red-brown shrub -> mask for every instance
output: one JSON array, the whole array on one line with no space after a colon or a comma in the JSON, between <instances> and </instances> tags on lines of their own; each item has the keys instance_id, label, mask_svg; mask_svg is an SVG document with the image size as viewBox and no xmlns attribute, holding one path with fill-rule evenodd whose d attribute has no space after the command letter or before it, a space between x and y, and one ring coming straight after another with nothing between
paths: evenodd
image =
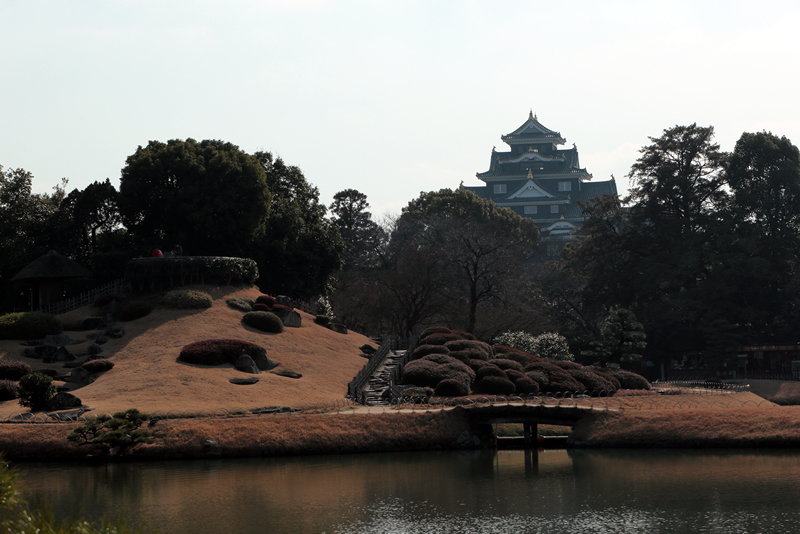
<instances>
[{"instance_id":1,"label":"red-brown shrub","mask_svg":"<svg viewBox=\"0 0 800 534\"><path fill-rule=\"evenodd\" d=\"M420 387L428 387L435 388L442 379L438 370L439 365L434 362L420 359L409 362L404 366L401 382L402 384L413 385Z\"/></svg>"},{"instance_id":2,"label":"red-brown shrub","mask_svg":"<svg viewBox=\"0 0 800 534\"><path fill-rule=\"evenodd\" d=\"M0 379L7 380L18 381L24 376L33 372L31 366L25 362L17 360L4 360L0 360Z\"/></svg>"},{"instance_id":3,"label":"red-brown shrub","mask_svg":"<svg viewBox=\"0 0 800 534\"><path fill-rule=\"evenodd\" d=\"M540 390L539 384L537 382L526 376L514 379L514 384L516 388L516 393L522 395L537 395Z\"/></svg>"},{"instance_id":4,"label":"red-brown shrub","mask_svg":"<svg viewBox=\"0 0 800 534\"><path fill-rule=\"evenodd\" d=\"M440 326L433 326L427 328L421 333L419 337L420 341L424 338L431 334L442 333L452 333L452 330L448 328Z\"/></svg>"},{"instance_id":5,"label":"red-brown shrub","mask_svg":"<svg viewBox=\"0 0 800 534\"><path fill-rule=\"evenodd\" d=\"M477 384L477 389L483 393L501 395L508 395L513 394L516 390L515 384L506 378L491 375L483 377Z\"/></svg>"},{"instance_id":6,"label":"red-brown shrub","mask_svg":"<svg viewBox=\"0 0 800 534\"><path fill-rule=\"evenodd\" d=\"M606 380L612 383L615 391L621 389L621 385L618 379L612 375L608 373L606 373L604 368L600 368L592 366L590 367L586 367L596 374L600 376Z\"/></svg>"},{"instance_id":7,"label":"red-brown shrub","mask_svg":"<svg viewBox=\"0 0 800 534\"><path fill-rule=\"evenodd\" d=\"M474 351L483 352L485 355L485 359L489 359L492 355L492 348L487 344L481 341L461 339L463 340L458 340L446 342L445 345L451 352L464 351Z\"/></svg>"},{"instance_id":8,"label":"red-brown shrub","mask_svg":"<svg viewBox=\"0 0 800 534\"><path fill-rule=\"evenodd\" d=\"M472 334L468 332L462 331L453 330L452 332L455 334L459 335L462 339L469 340L476 340L476 337Z\"/></svg>"},{"instance_id":9,"label":"red-brown shrub","mask_svg":"<svg viewBox=\"0 0 800 534\"><path fill-rule=\"evenodd\" d=\"M567 392L578 393L585 393L586 389L583 385L558 366L550 362L543 362L535 362L530 364L525 367L526 375L538 382L542 392L551 393L563 393ZM535 379L528 371L539 371L547 374L548 383L544 384Z\"/></svg>"},{"instance_id":10,"label":"red-brown shrub","mask_svg":"<svg viewBox=\"0 0 800 534\"><path fill-rule=\"evenodd\" d=\"M469 388L464 386L463 382L455 379L443 379L436 387L434 393L436 396L445 397L459 397L469 395Z\"/></svg>"},{"instance_id":11,"label":"red-brown shrub","mask_svg":"<svg viewBox=\"0 0 800 534\"><path fill-rule=\"evenodd\" d=\"M273 297L269 295L260 295L260 296L256 298L256 303L259 303L264 304L270 308L274 306L276 301L277 300Z\"/></svg>"},{"instance_id":12,"label":"red-brown shrub","mask_svg":"<svg viewBox=\"0 0 800 534\"><path fill-rule=\"evenodd\" d=\"M433 345L443 345L449 341L453 341L463 339L459 335L451 332L449 333L434 333L426 336L418 341L422 344Z\"/></svg>"},{"instance_id":13,"label":"red-brown shrub","mask_svg":"<svg viewBox=\"0 0 800 534\"><path fill-rule=\"evenodd\" d=\"M243 351L249 347L258 347L258 345L243 340L233 339L211 339L190 343L182 348L179 356L179 360L188 363L207 365L219 365L227 363L233 363Z\"/></svg>"},{"instance_id":14,"label":"red-brown shrub","mask_svg":"<svg viewBox=\"0 0 800 534\"><path fill-rule=\"evenodd\" d=\"M450 352L446 346L442 345L430 345L427 344L423 345L419 345L413 352L410 359L418 359L430 354L441 354L448 355Z\"/></svg>"},{"instance_id":15,"label":"red-brown shrub","mask_svg":"<svg viewBox=\"0 0 800 534\"><path fill-rule=\"evenodd\" d=\"M420 359L409 362L404 368L401 382L405 384L413 384L419 386L436 387L440 381L447 379L454 379L463 383L465 388L469 389L475 378L475 372L467 365L449 356L440 354L430 354Z\"/></svg>"},{"instance_id":16,"label":"red-brown shrub","mask_svg":"<svg viewBox=\"0 0 800 534\"><path fill-rule=\"evenodd\" d=\"M502 370L496 367L492 366L484 366L476 371L476 379L479 383L485 376L494 376L508 379L507 374Z\"/></svg>"},{"instance_id":17,"label":"red-brown shrub","mask_svg":"<svg viewBox=\"0 0 800 534\"><path fill-rule=\"evenodd\" d=\"M252 311L260 311L269 312L271 308L265 304L264 303L260 303L256 302L252 307Z\"/></svg>"},{"instance_id":18,"label":"red-brown shrub","mask_svg":"<svg viewBox=\"0 0 800 534\"><path fill-rule=\"evenodd\" d=\"M541 361L541 359L528 353L507 347L495 345L494 347L495 357L516 361L524 366L529 363Z\"/></svg>"},{"instance_id":19,"label":"red-brown shrub","mask_svg":"<svg viewBox=\"0 0 800 534\"><path fill-rule=\"evenodd\" d=\"M521 378L526 377L524 373L523 372L512 369L505 369L504 371L509 379L513 382L514 382L519 378Z\"/></svg>"},{"instance_id":20,"label":"red-brown shrub","mask_svg":"<svg viewBox=\"0 0 800 534\"><path fill-rule=\"evenodd\" d=\"M6 379L0 379L0 401L12 400L19 398L19 386L15 381Z\"/></svg>"},{"instance_id":21,"label":"red-brown shrub","mask_svg":"<svg viewBox=\"0 0 800 534\"><path fill-rule=\"evenodd\" d=\"M604 392L607 395L615 391L614 385L609 381L587 368L572 368L570 369L565 369L568 374L582 384L591 395L599 395Z\"/></svg>"},{"instance_id":22,"label":"red-brown shrub","mask_svg":"<svg viewBox=\"0 0 800 534\"><path fill-rule=\"evenodd\" d=\"M632 372L620 369L605 368L603 372L609 374L618 380L622 389L638 389L647 390L651 389L650 383L642 376Z\"/></svg>"},{"instance_id":23,"label":"red-brown shrub","mask_svg":"<svg viewBox=\"0 0 800 534\"><path fill-rule=\"evenodd\" d=\"M477 372L477 370L484 366L488 364L489 363L483 360L471 359L470 359L468 363L467 363L472 370Z\"/></svg>"},{"instance_id":24,"label":"red-brown shrub","mask_svg":"<svg viewBox=\"0 0 800 534\"><path fill-rule=\"evenodd\" d=\"M85 362L81 365L82 368L91 373L100 373L108 371L114 367L114 362L110 360L106 359L98 359Z\"/></svg>"},{"instance_id":25,"label":"red-brown shrub","mask_svg":"<svg viewBox=\"0 0 800 534\"><path fill-rule=\"evenodd\" d=\"M281 304L274 304L271 309L270 311L277 314L282 313L287 313L293 311L292 307Z\"/></svg>"},{"instance_id":26,"label":"red-brown shrub","mask_svg":"<svg viewBox=\"0 0 800 534\"><path fill-rule=\"evenodd\" d=\"M516 371L523 372L523 366L519 363L515 361L508 359L501 358L497 358L490 361L492 363L501 369L505 370L512 369Z\"/></svg>"},{"instance_id":27,"label":"red-brown shrub","mask_svg":"<svg viewBox=\"0 0 800 534\"><path fill-rule=\"evenodd\" d=\"M541 389L549 385L549 378L546 372L536 370L533 370L525 372L525 376L536 382Z\"/></svg>"},{"instance_id":28,"label":"red-brown shrub","mask_svg":"<svg viewBox=\"0 0 800 534\"><path fill-rule=\"evenodd\" d=\"M583 369L585 367L578 363L571 361L554 360L550 360L550 362L565 370L579 369Z\"/></svg>"},{"instance_id":29,"label":"red-brown shrub","mask_svg":"<svg viewBox=\"0 0 800 534\"><path fill-rule=\"evenodd\" d=\"M451 349L450 355L459 359L466 362L467 364L467 360L473 359L480 360L488 361L488 357L483 351L475 349L468 349L455 351Z\"/></svg>"}]
</instances>

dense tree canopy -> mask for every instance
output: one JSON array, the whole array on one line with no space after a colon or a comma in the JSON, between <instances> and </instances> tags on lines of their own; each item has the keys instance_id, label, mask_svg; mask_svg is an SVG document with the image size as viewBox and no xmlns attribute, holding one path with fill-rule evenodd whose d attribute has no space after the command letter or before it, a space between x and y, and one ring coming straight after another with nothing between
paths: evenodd
<instances>
[{"instance_id":1,"label":"dense tree canopy","mask_svg":"<svg viewBox=\"0 0 800 534\"><path fill-rule=\"evenodd\" d=\"M134 154L128 157L121 175L119 198L119 207L123 222L130 231L144 240L149 240L148 246L172 247L179 242L187 253L197 255L241 255L249 244L263 238L271 198L264 169L257 158L247 154L232 144L214 140L197 141L189 138L185 141L173 140L166 143L152 141L145 147L139 147Z\"/></svg>"},{"instance_id":2,"label":"dense tree canopy","mask_svg":"<svg viewBox=\"0 0 800 534\"><path fill-rule=\"evenodd\" d=\"M368 211L369 205L366 195L354 189L345 189L335 194L330 209L332 216L332 221L338 230L344 244L343 261L343 268L347 269L364 267L374 265L380 258L379 250L385 239L385 232L372 219L372 214Z\"/></svg>"}]
</instances>

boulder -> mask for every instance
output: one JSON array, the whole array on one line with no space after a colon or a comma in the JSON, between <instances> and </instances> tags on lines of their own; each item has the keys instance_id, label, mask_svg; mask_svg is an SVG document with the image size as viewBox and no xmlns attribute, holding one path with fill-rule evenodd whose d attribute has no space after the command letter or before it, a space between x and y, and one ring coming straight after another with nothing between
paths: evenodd
<instances>
[{"instance_id":1,"label":"boulder","mask_svg":"<svg viewBox=\"0 0 800 534\"><path fill-rule=\"evenodd\" d=\"M332 323L327 327L330 329L335 332L343 334L347 334L348 330L343 324L339 323Z\"/></svg>"},{"instance_id":2,"label":"boulder","mask_svg":"<svg viewBox=\"0 0 800 534\"><path fill-rule=\"evenodd\" d=\"M253 378L233 378L229 379L229 382L236 385L251 385L259 382L260 378L251 377Z\"/></svg>"},{"instance_id":3,"label":"boulder","mask_svg":"<svg viewBox=\"0 0 800 534\"><path fill-rule=\"evenodd\" d=\"M42 344L33 348L35 352L35 356L30 356L52 362L58 349L59 348L53 345L48 345Z\"/></svg>"},{"instance_id":4,"label":"boulder","mask_svg":"<svg viewBox=\"0 0 800 534\"><path fill-rule=\"evenodd\" d=\"M282 322L285 327L300 328L302 321L301 315L297 311L293 310L280 315L280 317Z\"/></svg>"},{"instance_id":5,"label":"boulder","mask_svg":"<svg viewBox=\"0 0 800 534\"><path fill-rule=\"evenodd\" d=\"M57 335L47 335L44 339L44 344L48 345L61 346L72 345L76 341L66 334L59 334Z\"/></svg>"},{"instance_id":6,"label":"boulder","mask_svg":"<svg viewBox=\"0 0 800 534\"><path fill-rule=\"evenodd\" d=\"M289 378L298 379L302 377L302 374L300 373L295 372L286 370L281 370L279 371L272 371L272 373L281 376Z\"/></svg>"},{"instance_id":7,"label":"boulder","mask_svg":"<svg viewBox=\"0 0 800 534\"><path fill-rule=\"evenodd\" d=\"M68 362L73 361L77 358L67 350L65 346L60 346L54 356L55 361L60 362Z\"/></svg>"},{"instance_id":8,"label":"boulder","mask_svg":"<svg viewBox=\"0 0 800 534\"><path fill-rule=\"evenodd\" d=\"M81 399L70 393L64 392L58 392L49 402L49 410L61 410L73 408L79 408L83 405Z\"/></svg>"},{"instance_id":9,"label":"boulder","mask_svg":"<svg viewBox=\"0 0 800 534\"><path fill-rule=\"evenodd\" d=\"M79 367L72 370L68 376L65 381L68 382L82 384L88 384L92 383L95 379L90 372L81 367Z\"/></svg>"},{"instance_id":10,"label":"boulder","mask_svg":"<svg viewBox=\"0 0 800 534\"><path fill-rule=\"evenodd\" d=\"M377 352L377 349L373 347L374 346L367 344L365 344L358 348L362 353L369 356Z\"/></svg>"},{"instance_id":11,"label":"boulder","mask_svg":"<svg viewBox=\"0 0 800 534\"><path fill-rule=\"evenodd\" d=\"M109 329L105 331L105 335L108 337L116 339L120 338L124 336L124 329L115 328L113 329Z\"/></svg>"},{"instance_id":12,"label":"boulder","mask_svg":"<svg viewBox=\"0 0 800 534\"><path fill-rule=\"evenodd\" d=\"M93 343L87 346L87 353L90 355L95 355L100 354L103 350L103 348L97 343Z\"/></svg>"},{"instance_id":13,"label":"boulder","mask_svg":"<svg viewBox=\"0 0 800 534\"><path fill-rule=\"evenodd\" d=\"M276 304L279 304L284 305L289 307L293 307L292 299L289 297L285 295L278 295L274 298L276 298Z\"/></svg>"},{"instance_id":14,"label":"boulder","mask_svg":"<svg viewBox=\"0 0 800 534\"><path fill-rule=\"evenodd\" d=\"M257 368L262 371L267 371L276 367L277 367L278 363L271 360L267 357L265 349L255 346L250 346L242 352L253 359Z\"/></svg>"},{"instance_id":15,"label":"boulder","mask_svg":"<svg viewBox=\"0 0 800 534\"><path fill-rule=\"evenodd\" d=\"M37 352L35 347L28 347L24 349L23 350L21 355L25 357L38 359L42 357L38 352Z\"/></svg>"},{"instance_id":16,"label":"boulder","mask_svg":"<svg viewBox=\"0 0 800 534\"><path fill-rule=\"evenodd\" d=\"M254 374L259 374L260 371L253 359L248 355L243 353L243 354L239 356L234 364L235 368L240 371L247 373Z\"/></svg>"}]
</instances>

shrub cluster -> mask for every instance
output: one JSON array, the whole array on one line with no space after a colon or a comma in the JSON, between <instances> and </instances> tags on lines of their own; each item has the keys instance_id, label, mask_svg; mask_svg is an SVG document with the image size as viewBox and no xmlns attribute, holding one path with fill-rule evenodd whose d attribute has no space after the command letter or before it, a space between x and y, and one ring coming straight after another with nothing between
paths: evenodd
<instances>
[{"instance_id":1,"label":"shrub cluster","mask_svg":"<svg viewBox=\"0 0 800 534\"><path fill-rule=\"evenodd\" d=\"M106 359L97 359L82 363L81 367L91 373L100 373L105 372L111 370L114 366L114 362L110 360Z\"/></svg>"},{"instance_id":2,"label":"shrub cluster","mask_svg":"<svg viewBox=\"0 0 800 534\"><path fill-rule=\"evenodd\" d=\"M33 373L32 369L30 365L22 361L16 360L4 360L0 360L0 380L6 380L19 381L23 376Z\"/></svg>"},{"instance_id":3,"label":"shrub cluster","mask_svg":"<svg viewBox=\"0 0 800 534\"><path fill-rule=\"evenodd\" d=\"M233 363L244 351L250 347L258 347L258 345L247 341L235 339L210 339L191 343L183 347L179 355L179 360L188 363L206 365L219 365L227 363Z\"/></svg>"},{"instance_id":4,"label":"shrub cluster","mask_svg":"<svg viewBox=\"0 0 800 534\"><path fill-rule=\"evenodd\" d=\"M444 380L452 379L460 382L468 393L475 378L475 373L469 366L447 355L439 354L430 354L410 362L404 367L401 383L406 384L412 384L417 386L435 388Z\"/></svg>"},{"instance_id":5,"label":"shrub cluster","mask_svg":"<svg viewBox=\"0 0 800 534\"><path fill-rule=\"evenodd\" d=\"M257 303L253 304L250 311L262 311L267 312L271 311L271 308L267 305L266 304L257 302Z\"/></svg>"},{"instance_id":6,"label":"shrub cluster","mask_svg":"<svg viewBox=\"0 0 800 534\"><path fill-rule=\"evenodd\" d=\"M122 321L132 321L147 316L152 312L153 308L150 304L143 302L136 302L127 304L120 309L119 318Z\"/></svg>"},{"instance_id":7,"label":"shrub cluster","mask_svg":"<svg viewBox=\"0 0 800 534\"><path fill-rule=\"evenodd\" d=\"M635 373L617 368L601 368L601 372L609 375L619 381L621 389L651 390L651 384L643 377Z\"/></svg>"},{"instance_id":8,"label":"shrub cluster","mask_svg":"<svg viewBox=\"0 0 800 534\"><path fill-rule=\"evenodd\" d=\"M121 454L129 447L138 443L145 443L152 434L148 431L138 428L149 418L148 414L143 413L134 408L121 412L116 412L113 416L102 415L88 421L68 434L67 439L72 442L76 442L80 445L94 445L106 453L113 449L117 449Z\"/></svg>"},{"instance_id":9,"label":"shrub cluster","mask_svg":"<svg viewBox=\"0 0 800 534\"><path fill-rule=\"evenodd\" d=\"M280 318L276 315L274 313L262 311L254 311L245 314L242 319L243 323L264 332L271 333L279 333L283 332L283 324Z\"/></svg>"},{"instance_id":10,"label":"shrub cluster","mask_svg":"<svg viewBox=\"0 0 800 534\"><path fill-rule=\"evenodd\" d=\"M438 354L449 355L450 353L449 349L443 345L430 345L426 344L417 346L412 353L411 358L412 360L419 359L427 355L432 354Z\"/></svg>"},{"instance_id":11,"label":"shrub cluster","mask_svg":"<svg viewBox=\"0 0 800 534\"><path fill-rule=\"evenodd\" d=\"M437 385L434 391L434 395L442 397L457 397L469 395L469 388L465 386L463 382L456 379L449 378L441 381Z\"/></svg>"},{"instance_id":12,"label":"shrub cluster","mask_svg":"<svg viewBox=\"0 0 800 534\"><path fill-rule=\"evenodd\" d=\"M269 309L276 305L276 298L272 296L268 295L261 295L256 298L256 303L266 305Z\"/></svg>"},{"instance_id":13,"label":"shrub cluster","mask_svg":"<svg viewBox=\"0 0 800 534\"><path fill-rule=\"evenodd\" d=\"M226 304L230 307L239 311L248 312L253 310L253 306L255 302L253 299L242 297L231 297L226 300Z\"/></svg>"},{"instance_id":14,"label":"shrub cluster","mask_svg":"<svg viewBox=\"0 0 800 534\"><path fill-rule=\"evenodd\" d=\"M19 398L19 388L16 382L12 380L4 379L0 379L0 401L4 401L11 400Z\"/></svg>"},{"instance_id":15,"label":"shrub cluster","mask_svg":"<svg viewBox=\"0 0 800 534\"><path fill-rule=\"evenodd\" d=\"M32 373L22 377L19 382L19 402L21 406L28 407L33 411L40 411L48 409L50 400L56 393L56 388L51 377L40 373Z\"/></svg>"},{"instance_id":16,"label":"shrub cluster","mask_svg":"<svg viewBox=\"0 0 800 534\"><path fill-rule=\"evenodd\" d=\"M55 316L39 312L18 312L0 316L0 339L11 340L23 340L40 339L52 334L60 334L64 328L61 323Z\"/></svg>"},{"instance_id":17,"label":"shrub cluster","mask_svg":"<svg viewBox=\"0 0 800 534\"><path fill-rule=\"evenodd\" d=\"M174 290L167 293L162 299L162 305L168 308L179 309L197 309L208 308L212 306L213 302L212 296L205 292L193 290Z\"/></svg>"},{"instance_id":18,"label":"shrub cluster","mask_svg":"<svg viewBox=\"0 0 800 534\"><path fill-rule=\"evenodd\" d=\"M434 393L433 389L426 387L411 387L403 390L400 395L401 399L401 402L408 403L427 403Z\"/></svg>"}]
</instances>

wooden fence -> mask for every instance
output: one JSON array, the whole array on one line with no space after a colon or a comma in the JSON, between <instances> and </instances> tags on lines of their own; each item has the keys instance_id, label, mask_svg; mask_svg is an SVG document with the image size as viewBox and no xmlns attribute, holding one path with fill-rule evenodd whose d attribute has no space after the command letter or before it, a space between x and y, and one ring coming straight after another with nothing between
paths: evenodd
<instances>
[{"instance_id":1,"label":"wooden fence","mask_svg":"<svg viewBox=\"0 0 800 534\"><path fill-rule=\"evenodd\" d=\"M124 279L119 279L94 288L75 297L58 302L41 308L34 311L38 311L55 315L65 313L94 302L98 297L121 292L126 289L127 285Z\"/></svg>"},{"instance_id":2,"label":"wooden fence","mask_svg":"<svg viewBox=\"0 0 800 534\"><path fill-rule=\"evenodd\" d=\"M360 404L366 404L366 394L364 390L369 380L379 366L384 363L391 350L391 344L387 339L381 346L369 359L369 360L359 372L356 376L348 385L348 396Z\"/></svg>"}]
</instances>

